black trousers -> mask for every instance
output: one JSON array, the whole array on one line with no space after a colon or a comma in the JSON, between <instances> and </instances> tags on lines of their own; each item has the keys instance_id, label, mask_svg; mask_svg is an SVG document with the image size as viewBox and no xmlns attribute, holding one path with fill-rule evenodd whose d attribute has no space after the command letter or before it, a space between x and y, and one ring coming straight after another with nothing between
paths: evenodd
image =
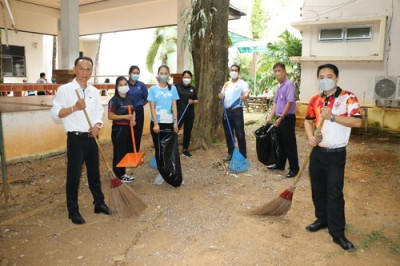
<instances>
[{"instance_id":1,"label":"black trousers","mask_svg":"<svg viewBox=\"0 0 400 266\"><path fill-rule=\"evenodd\" d=\"M143 106L136 106L135 109L136 125L134 126L134 130L136 146L136 150L139 151L140 151L141 138L142 137L144 122L144 110Z\"/></svg>"},{"instance_id":2,"label":"black trousers","mask_svg":"<svg viewBox=\"0 0 400 266\"><path fill-rule=\"evenodd\" d=\"M237 140L239 148L239 152L247 159L246 141L245 137L244 124L243 109L241 108L237 108L233 110L235 111L229 112L227 110L227 114L232 131L233 138L236 135ZM228 153L232 156L234 149L234 143L232 142L232 138L230 134L229 128L226 120L226 116L224 114L223 116L223 124L225 135L225 137L228 149Z\"/></svg>"},{"instance_id":3,"label":"black trousers","mask_svg":"<svg viewBox=\"0 0 400 266\"><path fill-rule=\"evenodd\" d=\"M127 153L133 152L133 148L132 139L130 131L130 126L126 125L113 125L112 130L111 137L113 145L113 170L117 177L120 178L125 174L125 167L115 167L123 158Z\"/></svg>"},{"instance_id":4,"label":"black trousers","mask_svg":"<svg viewBox=\"0 0 400 266\"><path fill-rule=\"evenodd\" d=\"M184 129L183 146L183 150L187 150L189 147L190 142L191 138L191 134L193 127L194 121L194 117L192 116L187 116L186 118L185 116L179 125L179 129L181 128L184 123ZM179 117L178 121L180 119Z\"/></svg>"},{"instance_id":5,"label":"black trousers","mask_svg":"<svg viewBox=\"0 0 400 266\"><path fill-rule=\"evenodd\" d=\"M339 152L323 152L317 147L315 147L312 152L310 157L309 170L311 181L312 197L315 208L315 215L319 221L328 225L329 232L331 236L344 236L345 224L345 216L344 209L345 203L343 194L344 178L344 172L346 161L346 150Z\"/></svg>"},{"instance_id":6,"label":"black trousers","mask_svg":"<svg viewBox=\"0 0 400 266\"><path fill-rule=\"evenodd\" d=\"M153 131L154 123L152 120L150 124L150 129L154 146L155 148L155 156L157 164L158 166L159 164L158 157L157 155L159 151L159 141L158 134ZM160 130L170 129L173 130L173 123L159 123Z\"/></svg>"},{"instance_id":7,"label":"black trousers","mask_svg":"<svg viewBox=\"0 0 400 266\"><path fill-rule=\"evenodd\" d=\"M67 142L67 157L68 161L67 166L67 171L66 192L68 213L79 211L78 200L78 192L83 161L85 162L89 187L93 196L94 204L97 205L104 203L104 196L101 190L101 186L99 168L99 161L98 148L94 138L81 136L68 135Z\"/></svg>"},{"instance_id":8,"label":"black trousers","mask_svg":"<svg viewBox=\"0 0 400 266\"><path fill-rule=\"evenodd\" d=\"M287 159L289 162L290 170L296 173L299 171L299 167L298 158L296 138L295 132L296 116L294 115L287 115L283 120L277 129L277 134L278 140L280 147L280 151L277 166L280 168L285 168L286 163Z\"/></svg>"}]
</instances>

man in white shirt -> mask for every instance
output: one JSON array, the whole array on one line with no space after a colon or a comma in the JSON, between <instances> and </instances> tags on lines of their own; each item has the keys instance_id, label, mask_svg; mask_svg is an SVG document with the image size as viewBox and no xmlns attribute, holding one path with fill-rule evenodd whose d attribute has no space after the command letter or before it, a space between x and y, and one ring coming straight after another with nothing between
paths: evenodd
<instances>
[{"instance_id":1,"label":"man in white shirt","mask_svg":"<svg viewBox=\"0 0 400 266\"><path fill-rule=\"evenodd\" d=\"M247 159L246 144L245 133L244 129L243 106L243 101L246 101L249 97L249 88L248 83L243 80L239 79L240 71L240 67L234 64L230 67L230 71L231 81L226 82L218 96L220 100L223 100L224 106L227 112L227 114L232 131L232 135L236 136L239 148L239 152ZM234 146L226 119L225 115L223 115L223 123L228 151L228 157L223 160L225 161L230 161L234 150Z\"/></svg>"},{"instance_id":2,"label":"man in white shirt","mask_svg":"<svg viewBox=\"0 0 400 266\"><path fill-rule=\"evenodd\" d=\"M108 207L104 204L104 196L101 189L98 148L94 138L98 136L99 131L103 124L102 120L104 110L102 106L98 90L93 86L87 83L91 76L93 67L93 62L91 58L87 57L80 57L75 60L74 70L76 77L73 81L59 87L51 109L53 119L62 121L65 131L68 135L67 142L67 156L68 160L66 189L67 205L69 216L73 223L82 225L85 221L79 212L78 199L78 191L83 161L85 162L87 170L88 183L94 199L94 212L99 213L110 214ZM93 125L89 126L83 110L85 108ZM78 99L75 90L81 95L81 99Z\"/></svg>"}]
</instances>

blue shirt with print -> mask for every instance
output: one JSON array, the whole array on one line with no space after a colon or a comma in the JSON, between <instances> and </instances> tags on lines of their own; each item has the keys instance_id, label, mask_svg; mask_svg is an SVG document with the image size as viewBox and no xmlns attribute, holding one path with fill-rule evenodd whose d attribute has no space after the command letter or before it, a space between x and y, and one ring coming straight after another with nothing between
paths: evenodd
<instances>
[{"instance_id":1,"label":"blue shirt with print","mask_svg":"<svg viewBox=\"0 0 400 266\"><path fill-rule=\"evenodd\" d=\"M154 102L156 114L156 116L158 123L173 123L174 121L173 113L172 108L172 104L173 100L179 100L179 95L178 95L176 87L172 85L170 88L166 87L167 88L161 88L157 85L153 85L150 89L148 94L147 101Z\"/></svg>"}]
</instances>

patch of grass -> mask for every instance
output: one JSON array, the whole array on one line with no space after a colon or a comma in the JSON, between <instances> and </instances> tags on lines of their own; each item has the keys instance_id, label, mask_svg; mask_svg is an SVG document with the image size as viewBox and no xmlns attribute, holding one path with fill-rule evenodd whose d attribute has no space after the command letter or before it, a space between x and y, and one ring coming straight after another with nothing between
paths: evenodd
<instances>
[{"instance_id":1,"label":"patch of grass","mask_svg":"<svg viewBox=\"0 0 400 266\"><path fill-rule=\"evenodd\" d=\"M386 247L392 251L399 253L400 253L400 241L398 240L394 240L384 234L383 230L378 230L380 231L373 231L365 236L366 238L364 241L359 244L358 248L365 250L367 250L371 248L377 248L381 247L385 248Z\"/></svg>"},{"instance_id":2,"label":"patch of grass","mask_svg":"<svg viewBox=\"0 0 400 266\"><path fill-rule=\"evenodd\" d=\"M377 168L379 169L376 169L375 173L375 177L379 179L380 178L381 178L383 173L383 169L381 168Z\"/></svg>"}]
</instances>

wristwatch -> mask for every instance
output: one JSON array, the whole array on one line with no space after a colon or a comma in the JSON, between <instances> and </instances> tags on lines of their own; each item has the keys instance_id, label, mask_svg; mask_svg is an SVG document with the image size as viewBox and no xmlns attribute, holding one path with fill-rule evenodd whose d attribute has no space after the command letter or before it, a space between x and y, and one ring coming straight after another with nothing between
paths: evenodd
<instances>
[{"instance_id":1,"label":"wristwatch","mask_svg":"<svg viewBox=\"0 0 400 266\"><path fill-rule=\"evenodd\" d=\"M332 115L330 119L331 122L335 122L336 118L335 120L335 115Z\"/></svg>"}]
</instances>

